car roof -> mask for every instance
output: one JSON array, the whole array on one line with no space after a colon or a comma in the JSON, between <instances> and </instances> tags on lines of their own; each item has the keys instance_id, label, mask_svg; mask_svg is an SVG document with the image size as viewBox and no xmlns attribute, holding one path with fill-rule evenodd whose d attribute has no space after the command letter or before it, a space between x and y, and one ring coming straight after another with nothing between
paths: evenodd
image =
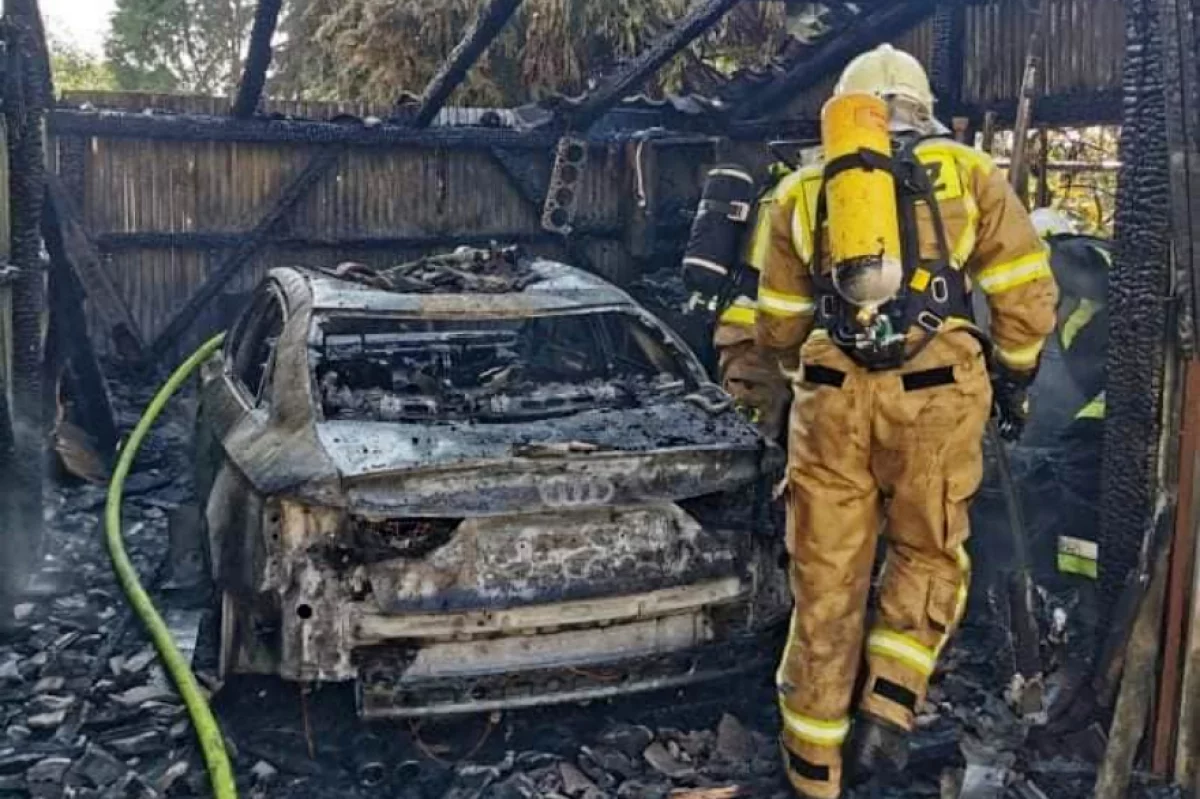
<instances>
[{"instance_id":1,"label":"car roof","mask_svg":"<svg viewBox=\"0 0 1200 799\"><path fill-rule=\"evenodd\" d=\"M298 289L296 277L301 278L311 299L313 312L358 312L406 313L448 315L505 315L609 307L639 308L630 296L603 279L577 268L539 257L530 257L524 263L540 278L519 290L496 293L436 292L408 292L378 288L362 282L340 278L326 272L299 267L285 267L272 270L272 276L287 288Z\"/></svg>"}]
</instances>

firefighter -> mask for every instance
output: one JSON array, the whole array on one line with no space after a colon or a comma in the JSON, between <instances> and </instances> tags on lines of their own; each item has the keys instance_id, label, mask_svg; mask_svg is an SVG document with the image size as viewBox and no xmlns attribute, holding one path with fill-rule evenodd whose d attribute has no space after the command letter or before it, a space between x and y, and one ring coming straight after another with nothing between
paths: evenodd
<instances>
[{"instance_id":1,"label":"firefighter","mask_svg":"<svg viewBox=\"0 0 1200 799\"><path fill-rule=\"evenodd\" d=\"M721 164L710 170L701 203L683 261L685 283L694 289L693 304L703 304L705 296L716 314L713 341L720 383L746 417L755 423L767 441L779 442L784 431L791 394L790 383L773 360L768 359L755 343L757 287L769 231L768 212L774 203L798 186L797 173L781 162L769 169L769 183L757 200L753 213L748 208L754 182L748 171L731 164Z\"/></svg>"},{"instance_id":2,"label":"firefighter","mask_svg":"<svg viewBox=\"0 0 1200 799\"><path fill-rule=\"evenodd\" d=\"M933 115L933 98L925 71L913 57L884 44L849 63L821 115L824 165L800 171L801 189L774 204L769 214L770 235L758 295L757 342L794 377L789 436L787 543L795 608L777 679L782 720L781 741L788 778L801 797L835 799L846 782L902 770L907 760L907 739L937 659L964 611L970 565L963 546L968 534L967 507L982 478L982 436L993 407L1005 438L1019 438L1028 411L1027 390L1037 371L1044 340L1054 330L1056 291L1045 246L1004 176L986 155L953 141ZM868 630L866 608L878 533L885 524L887 551L876 608ZM990 310L990 341L971 323L971 287L982 289ZM856 682L861 692L852 719Z\"/></svg>"},{"instance_id":3,"label":"firefighter","mask_svg":"<svg viewBox=\"0 0 1200 799\"><path fill-rule=\"evenodd\" d=\"M1107 282L1111 259L1107 240L1077 233L1071 222L1057 211L1041 208L1032 214L1033 223L1052 249L1051 266L1060 289L1055 338L1070 378L1083 398L1055 446L1054 463L1056 483L1062 490L1057 527L1057 589L1073 595L1077 617L1065 667L1073 678L1082 678L1088 673L1097 648L1096 585L1100 552L1098 537L1098 502L1105 406L1105 363L1108 343Z\"/></svg>"},{"instance_id":4,"label":"firefighter","mask_svg":"<svg viewBox=\"0 0 1200 799\"><path fill-rule=\"evenodd\" d=\"M791 398L791 386L775 360L766 356L755 342L757 315L757 278L745 291L738 293L718 317L713 341L718 357L718 372L722 386L756 424L767 441L779 441L785 429L787 409ZM756 275L761 274L769 240L769 210L780 197L785 197L799 186L798 173L793 171L783 174L783 165L775 165L777 182L766 190L759 198L743 256L743 264Z\"/></svg>"}]
</instances>

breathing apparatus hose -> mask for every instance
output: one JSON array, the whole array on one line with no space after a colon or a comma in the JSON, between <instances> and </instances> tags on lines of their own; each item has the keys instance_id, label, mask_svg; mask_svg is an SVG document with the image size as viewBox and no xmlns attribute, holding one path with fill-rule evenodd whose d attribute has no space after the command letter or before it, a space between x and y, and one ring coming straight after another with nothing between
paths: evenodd
<instances>
[{"instance_id":1,"label":"breathing apparatus hose","mask_svg":"<svg viewBox=\"0 0 1200 799\"><path fill-rule=\"evenodd\" d=\"M114 571L130 604L145 626L191 717L208 771L215 799L237 799L237 791L222 734L210 707L189 665L177 647L166 624L141 583L124 547L121 528L121 505L123 485L142 442L167 402L192 373L220 346L224 338L224 332L208 340L174 371L152 399L121 451L109 485L105 510L106 541Z\"/></svg>"}]
</instances>

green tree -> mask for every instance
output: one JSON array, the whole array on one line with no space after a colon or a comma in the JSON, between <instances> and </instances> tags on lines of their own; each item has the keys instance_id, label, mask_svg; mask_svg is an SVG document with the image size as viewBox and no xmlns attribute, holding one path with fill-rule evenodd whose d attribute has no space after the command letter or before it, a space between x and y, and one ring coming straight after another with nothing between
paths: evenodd
<instances>
[{"instance_id":1,"label":"green tree","mask_svg":"<svg viewBox=\"0 0 1200 799\"><path fill-rule=\"evenodd\" d=\"M174 91L222 95L231 93L238 79L254 14L254 0L117 0L111 23L106 52L120 88L159 91Z\"/></svg>"},{"instance_id":2,"label":"green tree","mask_svg":"<svg viewBox=\"0 0 1200 799\"><path fill-rule=\"evenodd\" d=\"M116 80L109 64L101 57L91 53L66 38L52 32L47 36L55 89L59 92L77 90L111 90L116 88Z\"/></svg>"},{"instance_id":3,"label":"green tree","mask_svg":"<svg viewBox=\"0 0 1200 799\"><path fill-rule=\"evenodd\" d=\"M279 95L308 98L329 97L391 103L404 92L420 92L488 0L294 0L285 27L287 43L281 46L274 90ZM690 9L690 0L527 0L455 94L454 103L513 106L554 93L575 94L586 90L592 81L635 56ZM710 34L691 46L643 88L652 95L684 87L688 70L694 68L727 74L742 66L762 67L778 54L789 35L786 3L778 0L739 4ZM811 14L809 4L799 5Z\"/></svg>"}]
</instances>

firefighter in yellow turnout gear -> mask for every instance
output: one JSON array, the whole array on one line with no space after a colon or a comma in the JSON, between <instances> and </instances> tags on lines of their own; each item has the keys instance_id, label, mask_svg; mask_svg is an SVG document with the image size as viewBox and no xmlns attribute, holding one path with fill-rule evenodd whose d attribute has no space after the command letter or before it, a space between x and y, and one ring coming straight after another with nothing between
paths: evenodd
<instances>
[{"instance_id":1,"label":"firefighter in yellow turnout gear","mask_svg":"<svg viewBox=\"0 0 1200 799\"><path fill-rule=\"evenodd\" d=\"M713 342L718 358L718 369L721 385L748 413L767 440L778 441L785 429L787 408L791 397L791 386L776 360L768 356L756 343L757 299L753 292L737 294L717 318ZM770 210L777 202L784 201L800 187L799 172L790 172L782 177L759 198L743 256L744 265L760 274L770 251Z\"/></svg>"},{"instance_id":2,"label":"firefighter in yellow turnout gear","mask_svg":"<svg viewBox=\"0 0 1200 799\"><path fill-rule=\"evenodd\" d=\"M826 163L797 173L798 188L773 204L758 296L757 343L795 377L789 436L787 540L795 605L788 642L777 673L786 771L794 788L805 798L834 799L842 794L844 749L850 780L904 767L907 737L939 655L963 614L970 567L963 545L968 535L967 507L982 478L982 433L994 406L1010 438L1019 435L1027 409L1026 390L1036 372L1044 339L1054 328L1056 292L1045 247L1003 175L987 156L951 140L932 114L933 99L924 70L914 58L885 45L851 62L823 114ZM981 334L970 321L970 290L980 288L988 299L993 367L990 375ZM880 527L889 545L877 606L868 625L867 600ZM854 690L865 653L866 670L853 719ZM894 238L879 224L891 215L899 236Z\"/></svg>"}]
</instances>

